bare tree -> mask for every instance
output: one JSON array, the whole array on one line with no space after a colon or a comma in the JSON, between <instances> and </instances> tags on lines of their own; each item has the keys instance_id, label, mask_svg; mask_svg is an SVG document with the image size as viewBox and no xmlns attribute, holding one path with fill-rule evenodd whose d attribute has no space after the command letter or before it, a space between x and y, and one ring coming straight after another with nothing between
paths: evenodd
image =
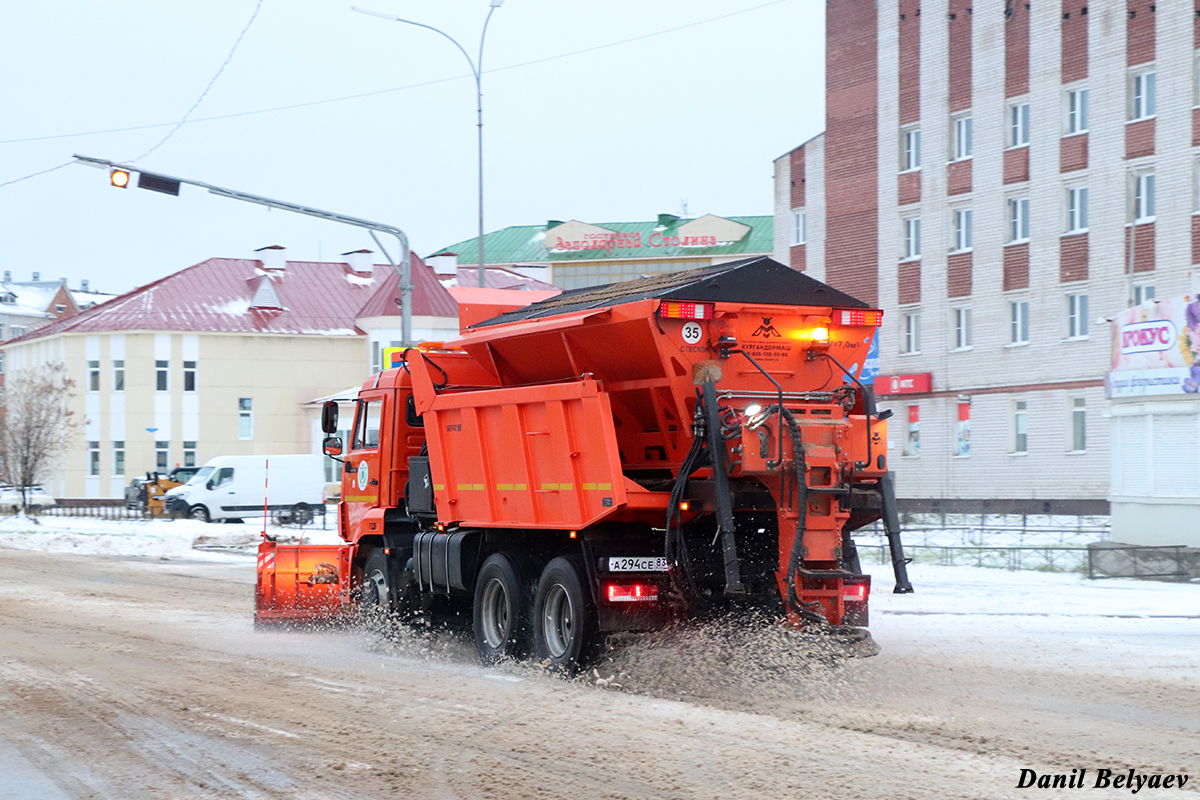
<instances>
[{"instance_id":1,"label":"bare tree","mask_svg":"<svg viewBox=\"0 0 1200 800\"><path fill-rule=\"evenodd\" d=\"M27 511L29 490L53 469L66 453L78 424L75 413L68 408L75 382L67 376L65 366L60 363L22 371L9 377L5 390L5 410L0 422L0 453L9 480L20 493L22 511Z\"/></svg>"}]
</instances>

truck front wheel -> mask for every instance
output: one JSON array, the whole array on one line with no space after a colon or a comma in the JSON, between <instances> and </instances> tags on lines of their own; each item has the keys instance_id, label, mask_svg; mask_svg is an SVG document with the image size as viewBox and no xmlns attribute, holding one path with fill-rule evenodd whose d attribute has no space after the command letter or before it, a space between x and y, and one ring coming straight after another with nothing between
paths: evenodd
<instances>
[{"instance_id":1,"label":"truck front wheel","mask_svg":"<svg viewBox=\"0 0 1200 800\"><path fill-rule=\"evenodd\" d=\"M495 553L487 558L480 569L476 580L473 610L473 627L479 654L486 663L494 663L506 658L520 659L528 653L530 636L530 619L532 579L523 560L516 556L505 553Z\"/></svg>"},{"instance_id":2,"label":"truck front wheel","mask_svg":"<svg viewBox=\"0 0 1200 800\"><path fill-rule=\"evenodd\" d=\"M364 563L360 591L360 607L364 624L370 629L378 629L384 627L391 610L391 593L389 587L387 557L383 549L374 549Z\"/></svg>"},{"instance_id":3,"label":"truck front wheel","mask_svg":"<svg viewBox=\"0 0 1200 800\"><path fill-rule=\"evenodd\" d=\"M596 612L586 585L586 572L581 557L571 556L554 558L546 567L539 581L534 603L534 654L536 659L554 671L572 675L591 659L598 641Z\"/></svg>"}]
</instances>

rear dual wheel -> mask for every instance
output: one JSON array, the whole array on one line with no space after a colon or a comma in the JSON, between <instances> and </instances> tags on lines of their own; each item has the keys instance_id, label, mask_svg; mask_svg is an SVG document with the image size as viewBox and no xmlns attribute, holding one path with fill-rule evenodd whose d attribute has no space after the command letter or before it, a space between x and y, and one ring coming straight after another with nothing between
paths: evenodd
<instances>
[{"instance_id":1,"label":"rear dual wheel","mask_svg":"<svg viewBox=\"0 0 1200 800\"><path fill-rule=\"evenodd\" d=\"M534 601L534 655L539 662L553 671L565 674L574 674L594 657L599 641L596 610L587 586L586 572L582 558L575 556L554 558L545 568L539 581Z\"/></svg>"},{"instance_id":2,"label":"rear dual wheel","mask_svg":"<svg viewBox=\"0 0 1200 800\"><path fill-rule=\"evenodd\" d=\"M533 579L527 561L519 556L507 553L494 553L485 560L477 576L473 609L473 627L479 656L487 663L495 663L502 660L523 658L529 651L531 635L530 617L532 605Z\"/></svg>"}]
</instances>

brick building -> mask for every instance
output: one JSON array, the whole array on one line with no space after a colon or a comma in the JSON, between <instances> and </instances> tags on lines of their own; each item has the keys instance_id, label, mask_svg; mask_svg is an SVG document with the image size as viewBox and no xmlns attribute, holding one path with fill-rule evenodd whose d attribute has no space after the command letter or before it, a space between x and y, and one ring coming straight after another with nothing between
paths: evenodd
<instances>
[{"instance_id":1,"label":"brick building","mask_svg":"<svg viewBox=\"0 0 1200 800\"><path fill-rule=\"evenodd\" d=\"M1130 305L1197 292L1200 255L1200 87L1200 1L1129 0L973 3L969 0L829 0L827 8L827 130L776 161L776 257L886 310L876 385L883 406L894 410L889 447L902 498L940 502L941 508L1104 511L1109 492L1109 415L1103 380L1110 358L1109 319Z\"/></svg>"}]
</instances>

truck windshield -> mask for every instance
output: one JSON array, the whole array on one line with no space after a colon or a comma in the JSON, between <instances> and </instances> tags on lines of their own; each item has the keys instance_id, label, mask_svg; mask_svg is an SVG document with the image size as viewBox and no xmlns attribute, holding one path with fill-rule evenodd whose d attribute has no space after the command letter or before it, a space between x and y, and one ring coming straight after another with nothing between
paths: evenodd
<instances>
[{"instance_id":1,"label":"truck windshield","mask_svg":"<svg viewBox=\"0 0 1200 800\"><path fill-rule=\"evenodd\" d=\"M205 466L198 471L188 482L188 485L197 484L203 484L211 473L214 471L215 467L211 466Z\"/></svg>"}]
</instances>

